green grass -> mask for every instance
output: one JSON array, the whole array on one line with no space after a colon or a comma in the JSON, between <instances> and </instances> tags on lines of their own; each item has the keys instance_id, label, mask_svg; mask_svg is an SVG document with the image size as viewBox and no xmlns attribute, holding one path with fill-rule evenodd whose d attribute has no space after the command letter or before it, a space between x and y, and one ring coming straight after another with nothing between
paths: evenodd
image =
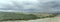
<instances>
[{"instance_id":1,"label":"green grass","mask_svg":"<svg viewBox=\"0 0 60 22\"><path fill-rule=\"evenodd\" d=\"M26 14L26 13L21 13L21 12L0 12L0 21L8 21L8 20L32 20L32 19L42 19L43 18L53 17L56 16L57 14L56 15L53 14L48 16L40 16L38 15L38 16L35 15L34 14ZM46 14L45 14L46 15ZM39 16L39 17L38 17Z\"/></svg>"},{"instance_id":2,"label":"green grass","mask_svg":"<svg viewBox=\"0 0 60 22\"><path fill-rule=\"evenodd\" d=\"M33 19L37 19L38 17L32 14L26 14L22 13L12 12L0 12L0 20L5 20L3 21L10 20L28 20Z\"/></svg>"}]
</instances>

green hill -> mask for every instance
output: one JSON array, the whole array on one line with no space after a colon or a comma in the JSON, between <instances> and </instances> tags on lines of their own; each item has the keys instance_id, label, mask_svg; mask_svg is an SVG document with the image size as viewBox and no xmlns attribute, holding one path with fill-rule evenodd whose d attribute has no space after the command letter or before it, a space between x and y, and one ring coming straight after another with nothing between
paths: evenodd
<instances>
[{"instance_id":1,"label":"green hill","mask_svg":"<svg viewBox=\"0 0 60 22\"><path fill-rule=\"evenodd\" d=\"M32 14L27 14L16 12L0 12L0 20L5 20L3 21L8 20L26 20L33 19L37 19L38 17Z\"/></svg>"}]
</instances>

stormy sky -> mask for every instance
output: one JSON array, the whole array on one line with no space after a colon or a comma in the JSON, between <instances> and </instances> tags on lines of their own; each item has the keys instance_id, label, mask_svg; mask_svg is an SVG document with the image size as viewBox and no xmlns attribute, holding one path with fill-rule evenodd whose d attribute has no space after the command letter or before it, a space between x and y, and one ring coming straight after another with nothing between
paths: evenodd
<instances>
[{"instance_id":1,"label":"stormy sky","mask_svg":"<svg viewBox=\"0 0 60 22\"><path fill-rule=\"evenodd\" d=\"M10 11L15 11L28 12L60 12L60 1L58 0L0 0L0 11L7 11L12 12Z\"/></svg>"}]
</instances>

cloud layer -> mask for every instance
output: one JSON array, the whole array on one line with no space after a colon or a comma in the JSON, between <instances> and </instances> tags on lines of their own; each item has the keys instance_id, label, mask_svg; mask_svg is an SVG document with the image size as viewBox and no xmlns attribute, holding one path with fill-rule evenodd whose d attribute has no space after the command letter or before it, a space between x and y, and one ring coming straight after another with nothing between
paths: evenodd
<instances>
[{"instance_id":1,"label":"cloud layer","mask_svg":"<svg viewBox=\"0 0 60 22\"><path fill-rule=\"evenodd\" d=\"M60 5L59 0L0 0L0 11L15 11L28 12L56 12L60 11Z\"/></svg>"}]
</instances>

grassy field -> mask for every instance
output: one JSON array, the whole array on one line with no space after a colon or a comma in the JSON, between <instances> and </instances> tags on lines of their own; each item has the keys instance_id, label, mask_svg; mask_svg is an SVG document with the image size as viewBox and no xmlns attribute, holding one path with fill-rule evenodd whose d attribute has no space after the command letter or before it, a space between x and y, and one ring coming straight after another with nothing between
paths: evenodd
<instances>
[{"instance_id":1,"label":"grassy field","mask_svg":"<svg viewBox=\"0 0 60 22\"><path fill-rule=\"evenodd\" d=\"M40 14L30 14L18 12L0 12L0 21L7 21L18 20L28 20L39 19L52 17L56 16L57 14L56 15L52 14L42 14L44 13Z\"/></svg>"},{"instance_id":2,"label":"grassy field","mask_svg":"<svg viewBox=\"0 0 60 22\"><path fill-rule=\"evenodd\" d=\"M60 15L57 15L57 16L50 18L48 18L38 19L26 21L22 20L12 21L2 21L5 22L60 22Z\"/></svg>"},{"instance_id":3,"label":"grassy field","mask_svg":"<svg viewBox=\"0 0 60 22\"><path fill-rule=\"evenodd\" d=\"M26 14L22 13L12 12L0 12L0 20L5 20L3 21L8 20L25 20L34 19L38 18L38 17L32 14Z\"/></svg>"}]
</instances>

